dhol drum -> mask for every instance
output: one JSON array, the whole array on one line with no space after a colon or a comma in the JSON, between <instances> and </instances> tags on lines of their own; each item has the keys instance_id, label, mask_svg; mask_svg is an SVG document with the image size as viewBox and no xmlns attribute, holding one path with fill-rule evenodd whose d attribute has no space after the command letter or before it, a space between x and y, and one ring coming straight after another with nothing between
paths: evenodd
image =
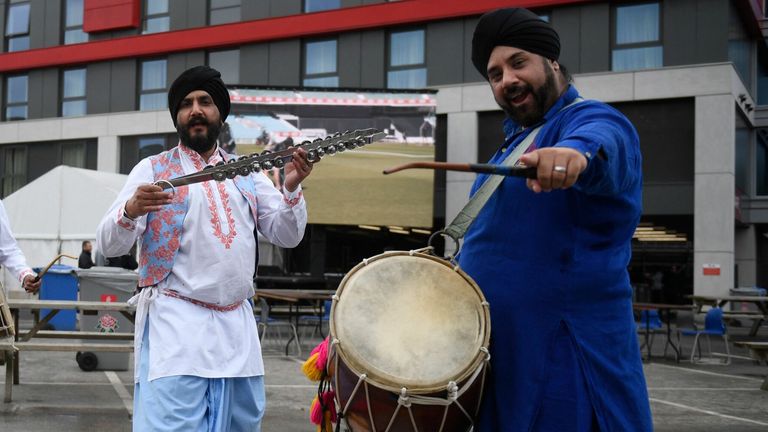
<instances>
[{"instance_id":1,"label":"dhol drum","mask_svg":"<svg viewBox=\"0 0 768 432\"><path fill-rule=\"evenodd\" d=\"M472 279L451 262L426 253L401 251L385 253L368 259L351 270L341 283L334 298L330 322L330 344L328 362L330 381L335 391L338 412L353 432L376 431L450 432L471 430L478 412L489 358L490 319L488 305L480 289Z\"/></svg>"}]
</instances>

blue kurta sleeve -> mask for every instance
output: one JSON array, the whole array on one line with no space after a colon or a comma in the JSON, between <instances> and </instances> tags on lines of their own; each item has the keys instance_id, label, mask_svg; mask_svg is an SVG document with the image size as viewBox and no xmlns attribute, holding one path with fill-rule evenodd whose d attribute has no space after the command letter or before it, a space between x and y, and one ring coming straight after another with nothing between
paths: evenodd
<instances>
[{"instance_id":1,"label":"blue kurta sleeve","mask_svg":"<svg viewBox=\"0 0 768 432\"><path fill-rule=\"evenodd\" d=\"M575 188L587 194L604 195L614 195L625 191L641 180L641 160L638 135L634 127L625 116L618 111L606 105L584 103L582 107L576 107L564 117L562 133L555 147L565 147L575 149L587 157L588 165L577 181Z\"/></svg>"}]
</instances>

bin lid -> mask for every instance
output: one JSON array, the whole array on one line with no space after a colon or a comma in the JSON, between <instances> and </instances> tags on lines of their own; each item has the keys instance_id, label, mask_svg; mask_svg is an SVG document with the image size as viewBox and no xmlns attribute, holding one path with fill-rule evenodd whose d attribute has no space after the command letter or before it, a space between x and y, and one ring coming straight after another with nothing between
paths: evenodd
<instances>
[{"instance_id":1,"label":"bin lid","mask_svg":"<svg viewBox=\"0 0 768 432\"><path fill-rule=\"evenodd\" d=\"M138 274L134 271L116 267L97 267L99 266L88 269L73 269L79 278L90 279L126 280L137 281L138 279Z\"/></svg>"},{"instance_id":2,"label":"bin lid","mask_svg":"<svg viewBox=\"0 0 768 432\"><path fill-rule=\"evenodd\" d=\"M47 273L64 274L71 274L75 268L71 266L62 264L54 264L48 269ZM33 269L34 271L39 273L44 268L41 267Z\"/></svg>"}]
</instances>

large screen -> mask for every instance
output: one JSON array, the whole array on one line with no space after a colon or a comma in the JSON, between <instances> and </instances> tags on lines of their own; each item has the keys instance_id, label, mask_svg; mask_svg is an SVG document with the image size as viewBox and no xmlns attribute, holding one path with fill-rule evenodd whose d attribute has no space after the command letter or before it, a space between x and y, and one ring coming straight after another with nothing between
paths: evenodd
<instances>
[{"instance_id":1,"label":"large screen","mask_svg":"<svg viewBox=\"0 0 768 432\"><path fill-rule=\"evenodd\" d=\"M433 172L428 170L410 170L387 176L382 175L382 169L408 162L434 160L435 94L422 92L375 92L251 89L236 88L229 90L233 108L220 138L221 146L233 153L245 155L266 150L276 151L292 144L325 137L334 133L357 129L374 128L384 131L387 135L382 141L334 156L326 156L315 167L312 174L303 184L304 194L308 204L309 222L319 224L366 225L431 228L433 215ZM268 174L278 188L282 187L283 172L275 168Z\"/></svg>"}]
</instances>

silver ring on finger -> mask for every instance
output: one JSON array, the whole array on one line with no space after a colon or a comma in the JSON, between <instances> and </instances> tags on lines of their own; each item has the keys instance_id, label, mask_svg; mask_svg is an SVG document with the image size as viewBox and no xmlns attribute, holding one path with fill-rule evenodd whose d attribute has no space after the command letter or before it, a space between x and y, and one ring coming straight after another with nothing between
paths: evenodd
<instances>
[{"instance_id":1,"label":"silver ring on finger","mask_svg":"<svg viewBox=\"0 0 768 432\"><path fill-rule=\"evenodd\" d=\"M562 173L566 173L567 171L566 167L564 166L559 165L555 165L553 169L553 172Z\"/></svg>"}]
</instances>

